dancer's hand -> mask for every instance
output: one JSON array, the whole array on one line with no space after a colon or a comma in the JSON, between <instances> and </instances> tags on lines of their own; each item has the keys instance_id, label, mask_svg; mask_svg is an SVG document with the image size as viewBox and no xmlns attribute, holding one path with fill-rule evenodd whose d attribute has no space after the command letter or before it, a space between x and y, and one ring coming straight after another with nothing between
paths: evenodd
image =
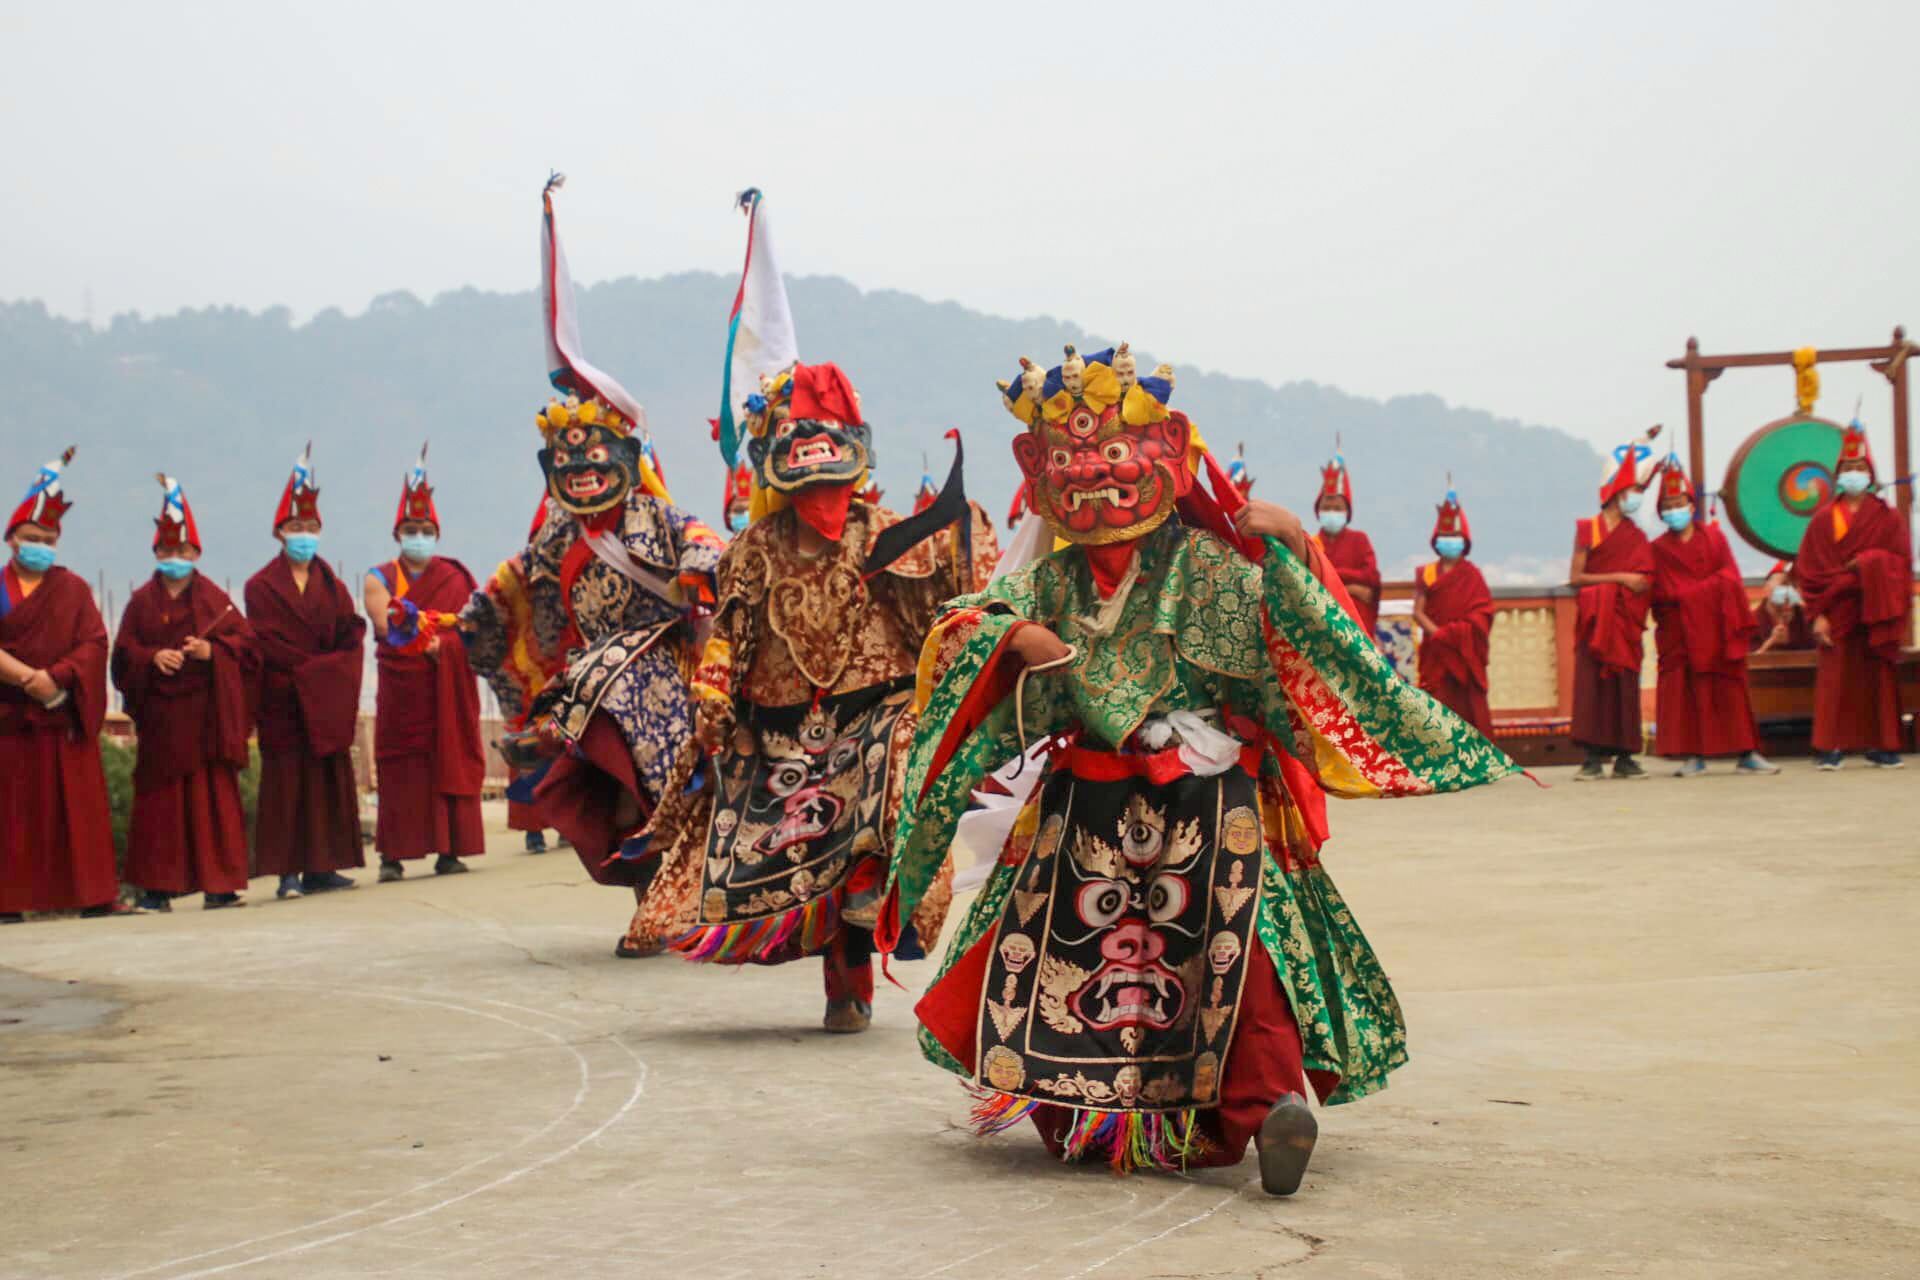
<instances>
[{"instance_id":1,"label":"dancer's hand","mask_svg":"<svg viewBox=\"0 0 1920 1280\"><path fill-rule=\"evenodd\" d=\"M1304 527L1298 517L1288 509L1267 501L1249 499L1246 504L1233 518L1236 531L1247 537L1275 537L1297 555L1304 555L1306 539Z\"/></svg>"},{"instance_id":2,"label":"dancer's hand","mask_svg":"<svg viewBox=\"0 0 1920 1280\"><path fill-rule=\"evenodd\" d=\"M1030 623L1016 627L1009 643L1012 649L1028 667L1043 666L1067 657L1073 651L1051 630L1038 624Z\"/></svg>"},{"instance_id":3,"label":"dancer's hand","mask_svg":"<svg viewBox=\"0 0 1920 1280\"><path fill-rule=\"evenodd\" d=\"M169 676L176 674L181 668L185 659L182 651L168 648L159 650L154 654L153 665L163 674Z\"/></svg>"}]
</instances>

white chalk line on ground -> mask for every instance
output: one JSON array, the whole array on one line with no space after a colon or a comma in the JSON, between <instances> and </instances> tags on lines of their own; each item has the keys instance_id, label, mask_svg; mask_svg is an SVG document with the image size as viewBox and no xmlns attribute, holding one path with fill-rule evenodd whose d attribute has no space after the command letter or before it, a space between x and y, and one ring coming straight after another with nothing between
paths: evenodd
<instances>
[{"instance_id":1,"label":"white chalk line on ground","mask_svg":"<svg viewBox=\"0 0 1920 1280\"><path fill-rule=\"evenodd\" d=\"M553 1032L453 1000L336 987L324 984L255 980L209 981L185 979L189 984L235 989L277 989L313 991L445 1009L497 1022L541 1036L566 1050L575 1058L580 1078L571 1104L541 1128L506 1147L402 1191L391 1194L359 1208L228 1245L177 1258L120 1275L116 1280L130 1280L371 1214L382 1207L426 1191L504 1157L551 1132L581 1107L596 1077L591 1063L573 1044ZM304 1251L430 1214L513 1181L570 1154L597 1137L626 1115L643 1095L648 1066L618 1035L597 1036L624 1052L635 1067L634 1088L620 1108L600 1126L562 1150L518 1168L493 1181L430 1206L316 1240L210 1268L184 1273L178 1280L215 1274ZM495 1000L482 1001L584 1030L585 1025L561 1015Z\"/></svg>"},{"instance_id":2,"label":"white chalk line on ground","mask_svg":"<svg viewBox=\"0 0 1920 1280\"><path fill-rule=\"evenodd\" d=\"M1207 1219L1238 1197L1239 1192L1229 1192L1211 1207L1198 1214L1148 1237L1135 1241L1105 1258L1067 1276L1064 1280L1078 1280L1104 1268L1126 1255ZM1171 1204L1172 1196L1167 1203Z\"/></svg>"}]
</instances>

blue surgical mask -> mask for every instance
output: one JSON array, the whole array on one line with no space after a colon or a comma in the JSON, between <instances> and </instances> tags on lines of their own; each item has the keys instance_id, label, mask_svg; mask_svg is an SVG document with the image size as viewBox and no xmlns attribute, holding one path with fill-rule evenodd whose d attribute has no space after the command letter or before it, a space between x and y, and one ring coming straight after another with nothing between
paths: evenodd
<instances>
[{"instance_id":1,"label":"blue surgical mask","mask_svg":"<svg viewBox=\"0 0 1920 1280\"><path fill-rule=\"evenodd\" d=\"M1436 551L1442 558L1450 561L1460 559L1466 552L1466 542L1464 537L1457 535L1442 535L1435 538L1433 544Z\"/></svg>"},{"instance_id":2,"label":"blue surgical mask","mask_svg":"<svg viewBox=\"0 0 1920 1280\"><path fill-rule=\"evenodd\" d=\"M1329 534L1340 534L1347 526L1349 518L1348 513L1339 511L1328 511L1320 514L1318 518L1320 527L1323 532Z\"/></svg>"},{"instance_id":3,"label":"blue surgical mask","mask_svg":"<svg viewBox=\"0 0 1920 1280\"><path fill-rule=\"evenodd\" d=\"M1637 490L1630 490L1621 498L1620 509L1622 514L1626 516L1633 516L1640 510L1643 500L1643 494Z\"/></svg>"},{"instance_id":4,"label":"blue surgical mask","mask_svg":"<svg viewBox=\"0 0 1920 1280\"><path fill-rule=\"evenodd\" d=\"M55 565L58 551L54 545L24 542L19 544L15 554L17 560L23 569L34 574L43 574Z\"/></svg>"},{"instance_id":5,"label":"blue surgical mask","mask_svg":"<svg viewBox=\"0 0 1920 1280\"><path fill-rule=\"evenodd\" d=\"M1792 604L1796 604L1800 602L1799 594L1795 588L1786 584L1781 584L1773 588L1770 595L1773 604L1783 607Z\"/></svg>"},{"instance_id":6,"label":"blue surgical mask","mask_svg":"<svg viewBox=\"0 0 1920 1280\"><path fill-rule=\"evenodd\" d=\"M726 520L728 530L732 533L737 534L742 532L750 525L750 512L744 511L728 512Z\"/></svg>"},{"instance_id":7,"label":"blue surgical mask","mask_svg":"<svg viewBox=\"0 0 1920 1280\"><path fill-rule=\"evenodd\" d=\"M195 570L194 562L181 558L169 558L156 561L156 569L166 580L177 581L189 577Z\"/></svg>"},{"instance_id":8,"label":"blue surgical mask","mask_svg":"<svg viewBox=\"0 0 1920 1280\"><path fill-rule=\"evenodd\" d=\"M1660 514L1662 520L1671 531L1678 532L1686 530L1693 522L1694 514L1691 507L1680 507L1663 510Z\"/></svg>"},{"instance_id":9,"label":"blue surgical mask","mask_svg":"<svg viewBox=\"0 0 1920 1280\"><path fill-rule=\"evenodd\" d=\"M1835 481L1837 487L1845 495L1856 496L1867 492L1872 486L1871 474L1863 470L1848 470L1837 475Z\"/></svg>"},{"instance_id":10,"label":"blue surgical mask","mask_svg":"<svg viewBox=\"0 0 1920 1280\"><path fill-rule=\"evenodd\" d=\"M314 559L318 552L320 540L318 534L304 533L292 533L284 536L284 545L289 559L298 564L305 564Z\"/></svg>"},{"instance_id":11,"label":"blue surgical mask","mask_svg":"<svg viewBox=\"0 0 1920 1280\"><path fill-rule=\"evenodd\" d=\"M399 545L403 556L416 562L423 562L432 558L437 544L437 536L430 534L402 534L399 539Z\"/></svg>"}]
</instances>

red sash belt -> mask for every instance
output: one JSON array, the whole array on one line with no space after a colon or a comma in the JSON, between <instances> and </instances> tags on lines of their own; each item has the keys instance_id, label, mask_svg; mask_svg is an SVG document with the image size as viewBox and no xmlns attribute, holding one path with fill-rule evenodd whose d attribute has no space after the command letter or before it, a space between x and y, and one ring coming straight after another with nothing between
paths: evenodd
<instances>
[{"instance_id":1,"label":"red sash belt","mask_svg":"<svg viewBox=\"0 0 1920 1280\"><path fill-rule=\"evenodd\" d=\"M1165 785L1192 773L1191 769L1176 746L1157 752L1114 752L1073 745L1064 748L1053 756L1056 763L1075 777L1090 781L1115 781L1130 777L1143 777L1155 785ZM1258 778L1262 755L1257 748L1243 744L1238 765L1250 776Z\"/></svg>"}]
</instances>

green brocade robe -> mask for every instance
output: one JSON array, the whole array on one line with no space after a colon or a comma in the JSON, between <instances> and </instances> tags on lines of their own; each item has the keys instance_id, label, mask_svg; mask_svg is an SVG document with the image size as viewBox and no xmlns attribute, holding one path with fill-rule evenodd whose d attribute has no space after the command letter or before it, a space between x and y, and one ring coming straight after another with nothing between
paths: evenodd
<instances>
[{"instance_id":1,"label":"green brocade robe","mask_svg":"<svg viewBox=\"0 0 1920 1280\"><path fill-rule=\"evenodd\" d=\"M1479 785L1518 771L1512 761L1444 706L1398 678L1312 569L1275 540L1267 540L1264 564L1252 563L1219 537L1170 520L1137 546L1137 577L1121 599L1102 601L1083 553L1065 548L948 605L929 642L944 660L911 751L891 874L903 919L945 858L973 790L1033 740L1078 729L1085 746L1119 750L1149 715L1213 708L1250 720L1262 729L1261 795L1286 803L1275 748L1291 752L1333 795L1418 795ZM1407 1060L1404 1021L1391 985L1353 915L1309 847L1283 860L1267 845L1255 928L1286 990L1302 1037L1306 1068L1340 1077L1330 1104L1356 1099L1383 1086L1389 1073ZM1024 620L1046 625L1078 651L1070 669L1030 677L1020 698L1002 697L928 780L947 728L1009 631ZM999 921L1021 867L998 863L950 942L940 976ZM922 1028L921 1045L929 1060L961 1075L973 1074ZM973 627L955 649L945 633Z\"/></svg>"}]
</instances>

